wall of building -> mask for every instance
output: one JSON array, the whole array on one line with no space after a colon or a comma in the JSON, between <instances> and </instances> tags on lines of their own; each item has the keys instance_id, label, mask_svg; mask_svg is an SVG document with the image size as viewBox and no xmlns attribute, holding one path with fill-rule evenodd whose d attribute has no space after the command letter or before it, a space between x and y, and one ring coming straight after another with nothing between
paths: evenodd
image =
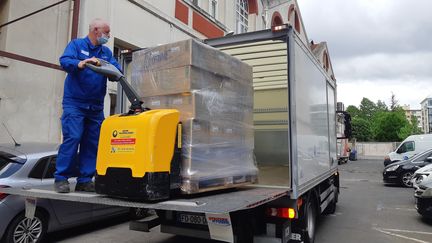
<instances>
[{"instance_id":1,"label":"wall of building","mask_svg":"<svg viewBox=\"0 0 432 243\"><path fill-rule=\"evenodd\" d=\"M78 33L78 37L83 37L87 35L89 22L96 17L105 18L111 25L111 39L107 45L111 50L114 46L135 47L149 47L194 37L199 38L205 38L209 37L202 30L202 26L214 28L219 36L231 30L235 30L236 22L235 1L227 0L218 0L218 12L215 20L208 17L209 6L207 0L200 0L200 9L192 6L192 1L186 0L165 1L155 0L81 0ZM18 141L61 142L61 131L60 120L62 109L61 105L65 75L63 71L35 65L7 58L0 57L0 121L6 125ZM58 59L61 55L70 38L73 1L71 0L20 21L0 30L0 50L18 54L58 65ZM286 20L290 4L296 4L296 0L286 1L280 1L281 4L272 6L272 10L266 11L268 1L248 0L249 6L253 6L254 11L249 14L249 24L248 31L261 30L264 26L264 21L270 28L272 11L280 11ZM2 0L0 4L0 23L17 18L57 2L59 0L30 1L26 0ZM186 12L186 21L177 17L179 2ZM11 141L0 124L0 142L6 142ZM109 83L108 89L110 93L116 93L117 83ZM197 25L196 19L204 21L204 25ZM303 28L302 37L307 42L307 38ZM110 96L106 97L106 107L110 102ZM105 109L106 116L110 109ZM265 20L261 16L266 16Z\"/></svg>"},{"instance_id":2,"label":"wall of building","mask_svg":"<svg viewBox=\"0 0 432 243\"><path fill-rule=\"evenodd\" d=\"M396 149L399 144L400 143L394 142L382 142L384 143L376 142L358 142L355 144L355 148L357 151L357 155L359 159L378 158L376 159L381 158L384 160L384 158L387 154ZM353 148L353 145L351 144L350 148Z\"/></svg>"},{"instance_id":3,"label":"wall of building","mask_svg":"<svg viewBox=\"0 0 432 243\"><path fill-rule=\"evenodd\" d=\"M423 132L426 133L432 133L432 129L431 131L432 125L432 105L428 104L431 102L432 102L432 97L430 96L426 97L421 103L421 109L423 125Z\"/></svg>"},{"instance_id":4,"label":"wall of building","mask_svg":"<svg viewBox=\"0 0 432 243\"><path fill-rule=\"evenodd\" d=\"M63 87L64 72L15 60L7 59L7 66L0 66L0 121L6 125L18 141L59 141L61 136L59 121L61 110L61 102ZM52 63L58 63L58 58L67 42L69 32L69 23L70 3L67 2L23 20L16 22L1 30L0 38L3 42L1 50L39 59ZM9 0L1 3L9 6L6 12L1 12L1 20L12 20L56 2L56 0L44 1ZM0 142L9 142L9 138L1 124L0 129Z\"/></svg>"}]
</instances>

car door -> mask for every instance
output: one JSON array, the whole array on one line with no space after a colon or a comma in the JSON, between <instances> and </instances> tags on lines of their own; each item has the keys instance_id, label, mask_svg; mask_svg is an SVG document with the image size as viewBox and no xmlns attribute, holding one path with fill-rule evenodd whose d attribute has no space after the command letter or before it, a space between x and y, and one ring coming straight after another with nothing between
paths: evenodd
<instances>
[{"instance_id":1,"label":"car door","mask_svg":"<svg viewBox=\"0 0 432 243\"><path fill-rule=\"evenodd\" d=\"M63 225L76 224L90 222L92 219L92 204L84 203L71 202L59 200L49 200L50 204L55 215L59 223ZM42 158L36 163L34 168L30 173L30 177L36 179L40 179L40 186L48 188L53 188L54 180L55 166L57 155Z\"/></svg>"}]
</instances>

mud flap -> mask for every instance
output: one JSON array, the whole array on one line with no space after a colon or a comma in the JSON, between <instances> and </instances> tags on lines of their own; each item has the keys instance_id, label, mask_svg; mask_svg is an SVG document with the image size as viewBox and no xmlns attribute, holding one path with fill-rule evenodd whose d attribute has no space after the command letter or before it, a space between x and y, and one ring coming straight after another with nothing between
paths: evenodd
<instances>
[{"instance_id":1,"label":"mud flap","mask_svg":"<svg viewBox=\"0 0 432 243\"><path fill-rule=\"evenodd\" d=\"M210 238L216 240L218 240L228 242L234 242L234 237L232 223L229 213L223 214L216 214L206 213L206 217L210 234Z\"/></svg>"},{"instance_id":2,"label":"mud flap","mask_svg":"<svg viewBox=\"0 0 432 243\"><path fill-rule=\"evenodd\" d=\"M36 208L37 199L35 198L25 198L25 217L31 219L33 219L35 214Z\"/></svg>"}]
</instances>

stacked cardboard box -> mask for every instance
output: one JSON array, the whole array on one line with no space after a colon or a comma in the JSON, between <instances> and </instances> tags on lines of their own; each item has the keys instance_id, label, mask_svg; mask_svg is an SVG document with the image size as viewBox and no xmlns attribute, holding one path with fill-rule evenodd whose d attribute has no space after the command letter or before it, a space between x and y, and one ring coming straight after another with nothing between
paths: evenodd
<instances>
[{"instance_id":1,"label":"stacked cardboard box","mask_svg":"<svg viewBox=\"0 0 432 243\"><path fill-rule=\"evenodd\" d=\"M253 154L253 101L252 68L239 60L195 40L187 40L138 51L133 54L132 71L132 84L142 98L146 106L152 109L171 108L178 109L181 115L180 119L183 124L182 169L182 193L194 193L256 182L257 170Z\"/></svg>"}]
</instances>

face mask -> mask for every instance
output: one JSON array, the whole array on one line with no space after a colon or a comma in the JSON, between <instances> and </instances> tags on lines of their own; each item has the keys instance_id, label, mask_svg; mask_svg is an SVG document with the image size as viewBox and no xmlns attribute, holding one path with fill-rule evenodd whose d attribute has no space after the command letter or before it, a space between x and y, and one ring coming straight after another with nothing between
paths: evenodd
<instances>
[{"instance_id":1,"label":"face mask","mask_svg":"<svg viewBox=\"0 0 432 243\"><path fill-rule=\"evenodd\" d=\"M104 34L101 35L101 36L97 38L98 43L101 45L106 44L108 42L109 38L109 37Z\"/></svg>"}]
</instances>

